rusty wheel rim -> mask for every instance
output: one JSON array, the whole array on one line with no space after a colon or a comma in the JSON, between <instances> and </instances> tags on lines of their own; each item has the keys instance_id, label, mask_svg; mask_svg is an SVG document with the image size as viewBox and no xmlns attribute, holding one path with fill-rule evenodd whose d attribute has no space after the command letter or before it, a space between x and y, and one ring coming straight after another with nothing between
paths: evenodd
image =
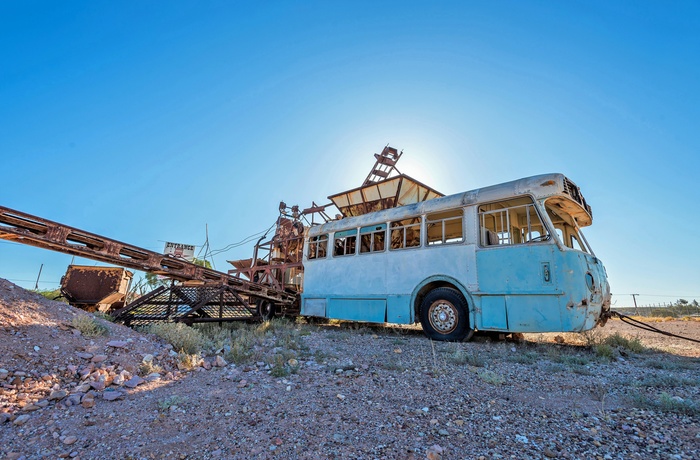
<instances>
[{"instance_id":1,"label":"rusty wheel rim","mask_svg":"<svg viewBox=\"0 0 700 460\"><path fill-rule=\"evenodd\" d=\"M458 324L458 312L455 306L451 303L445 300L437 300L430 305L428 313L429 322L433 329L442 334L448 334L455 330Z\"/></svg>"}]
</instances>

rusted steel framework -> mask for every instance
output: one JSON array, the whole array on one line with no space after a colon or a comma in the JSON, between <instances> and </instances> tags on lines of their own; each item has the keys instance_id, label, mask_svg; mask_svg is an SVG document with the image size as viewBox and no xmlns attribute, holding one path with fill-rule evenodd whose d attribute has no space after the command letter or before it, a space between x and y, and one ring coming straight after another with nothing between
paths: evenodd
<instances>
[{"instance_id":1,"label":"rusted steel framework","mask_svg":"<svg viewBox=\"0 0 700 460\"><path fill-rule=\"evenodd\" d=\"M265 299L279 306L290 307L298 303L297 295L275 287L249 281L178 259L75 228L5 207L0 206L0 238L38 247L87 258L111 264L162 275L178 281L199 281L227 286L244 296Z\"/></svg>"},{"instance_id":2,"label":"rusted steel framework","mask_svg":"<svg viewBox=\"0 0 700 460\"><path fill-rule=\"evenodd\" d=\"M403 151L399 152L396 148L391 147L387 145L380 154L374 154L376 160L375 164L362 185L365 186L387 179L392 173L395 170L400 173L396 167L396 165L403 153Z\"/></svg>"},{"instance_id":3,"label":"rusted steel framework","mask_svg":"<svg viewBox=\"0 0 700 460\"><path fill-rule=\"evenodd\" d=\"M194 323L213 322L223 322L256 319L260 318L258 311L253 298L241 294L238 290L231 286L219 284L198 286L176 285L168 287L162 286L138 299L127 306L117 311L113 315L116 321L123 323L128 326L144 325L155 322L180 322L190 325Z\"/></svg>"},{"instance_id":4,"label":"rusted steel framework","mask_svg":"<svg viewBox=\"0 0 700 460\"><path fill-rule=\"evenodd\" d=\"M284 201L280 205L280 216L277 221L275 235L270 239L263 242L264 236L255 246L253 258L228 262L236 267L229 271L230 275L237 277L243 276L254 282L272 286L276 289L298 293L302 291L303 266L302 262L305 226L299 219L302 214L296 205L288 209ZM286 212L291 209L291 213Z\"/></svg>"}]
</instances>

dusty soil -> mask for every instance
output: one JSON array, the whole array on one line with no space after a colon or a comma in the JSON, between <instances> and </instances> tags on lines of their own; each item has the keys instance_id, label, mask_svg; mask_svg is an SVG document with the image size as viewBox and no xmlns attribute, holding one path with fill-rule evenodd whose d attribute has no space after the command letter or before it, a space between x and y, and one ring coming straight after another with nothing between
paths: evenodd
<instances>
[{"instance_id":1,"label":"dusty soil","mask_svg":"<svg viewBox=\"0 0 700 460\"><path fill-rule=\"evenodd\" d=\"M700 345L638 330L615 320L589 334L529 334L520 342L500 341L478 336L470 343L433 343L415 329L291 323L283 327L295 333L299 345L286 348L272 338L250 360L232 364L212 350L194 370L177 369L179 360L171 346L156 337L100 320L109 330L108 336L86 337L72 327L74 317L87 314L62 303L52 302L0 279L0 458L139 458L328 458L451 459L474 458L657 458L700 459ZM700 322L670 321L653 324L664 330L700 339ZM617 344L607 349L593 346L613 334L639 339L647 348L638 352ZM289 358L282 368L271 368L267 355ZM144 376L143 359L157 366Z\"/></svg>"}]
</instances>

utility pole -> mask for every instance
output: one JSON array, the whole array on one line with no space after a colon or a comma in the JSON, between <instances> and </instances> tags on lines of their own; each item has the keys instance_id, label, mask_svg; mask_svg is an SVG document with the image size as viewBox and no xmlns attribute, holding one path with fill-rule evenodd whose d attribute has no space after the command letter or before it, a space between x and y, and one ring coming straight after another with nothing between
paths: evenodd
<instances>
[{"instance_id":1,"label":"utility pole","mask_svg":"<svg viewBox=\"0 0 700 460\"><path fill-rule=\"evenodd\" d=\"M636 296L640 295L638 294L631 294L633 298L635 309L635 315L639 314L638 313L638 309L636 300Z\"/></svg>"},{"instance_id":2,"label":"utility pole","mask_svg":"<svg viewBox=\"0 0 700 460\"><path fill-rule=\"evenodd\" d=\"M35 290L38 290L38 285L42 270L43 270L43 262L40 267L40 268L35 285Z\"/></svg>"}]
</instances>

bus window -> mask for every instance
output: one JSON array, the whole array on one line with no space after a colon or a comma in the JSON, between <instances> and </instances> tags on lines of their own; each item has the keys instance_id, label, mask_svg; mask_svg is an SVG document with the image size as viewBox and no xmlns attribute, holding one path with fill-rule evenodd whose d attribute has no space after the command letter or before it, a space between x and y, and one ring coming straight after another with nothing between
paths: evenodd
<instances>
[{"instance_id":1,"label":"bus window","mask_svg":"<svg viewBox=\"0 0 700 460\"><path fill-rule=\"evenodd\" d=\"M309 240L308 259L325 258L327 253L327 249L328 235L324 234L319 236L311 237Z\"/></svg>"},{"instance_id":2,"label":"bus window","mask_svg":"<svg viewBox=\"0 0 700 460\"><path fill-rule=\"evenodd\" d=\"M400 249L420 246L420 239L421 221L420 217L416 217L393 222L391 224L391 249Z\"/></svg>"},{"instance_id":3,"label":"bus window","mask_svg":"<svg viewBox=\"0 0 700 460\"><path fill-rule=\"evenodd\" d=\"M462 219L463 221L463 211L460 209L426 215L427 245L436 245L448 243L455 243L464 241Z\"/></svg>"},{"instance_id":4,"label":"bus window","mask_svg":"<svg viewBox=\"0 0 700 460\"><path fill-rule=\"evenodd\" d=\"M545 202L545 206L547 213L555 228L557 234L562 242L566 247L584 252L588 252L582 241L579 230L574 220L569 213L566 212L567 201L558 197L554 197L549 199Z\"/></svg>"},{"instance_id":5,"label":"bus window","mask_svg":"<svg viewBox=\"0 0 700 460\"><path fill-rule=\"evenodd\" d=\"M360 253L368 253L382 251L385 249L385 238L386 224L384 224L371 226L360 228Z\"/></svg>"},{"instance_id":6,"label":"bus window","mask_svg":"<svg viewBox=\"0 0 700 460\"><path fill-rule=\"evenodd\" d=\"M345 231L336 232L334 236L334 250L333 255L336 256L350 255L354 255L356 251L357 229L354 229Z\"/></svg>"},{"instance_id":7,"label":"bus window","mask_svg":"<svg viewBox=\"0 0 700 460\"><path fill-rule=\"evenodd\" d=\"M530 197L521 197L508 200L479 206L479 216L482 246L501 245L514 245L547 240L551 237L543 224Z\"/></svg>"}]
</instances>

